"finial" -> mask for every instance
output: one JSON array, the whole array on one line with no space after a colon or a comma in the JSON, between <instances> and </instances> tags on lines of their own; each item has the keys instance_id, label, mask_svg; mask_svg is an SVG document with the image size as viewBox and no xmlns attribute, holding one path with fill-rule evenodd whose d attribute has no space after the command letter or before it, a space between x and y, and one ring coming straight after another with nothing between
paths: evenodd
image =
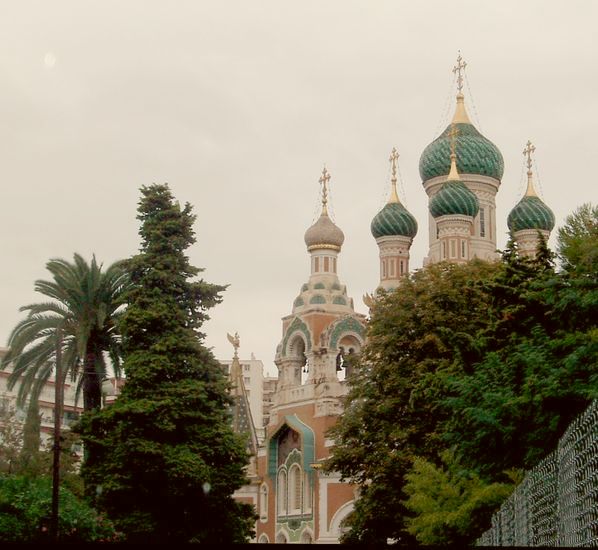
<instances>
[{"instance_id":1,"label":"finial","mask_svg":"<svg viewBox=\"0 0 598 550\"><path fill-rule=\"evenodd\" d=\"M463 62L460 52L458 52L457 65L453 69L453 73L457 73L457 86L458 90L457 97L457 104L452 123L462 123L471 124L471 123L464 105L463 84L463 76L464 70L468 63Z\"/></svg>"},{"instance_id":2,"label":"finial","mask_svg":"<svg viewBox=\"0 0 598 550\"><path fill-rule=\"evenodd\" d=\"M375 303L375 299L373 295L369 293L365 293L362 298L364 304L370 309L372 309Z\"/></svg>"},{"instance_id":3,"label":"finial","mask_svg":"<svg viewBox=\"0 0 598 550\"><path fill-rule=\"evenodd\" d=\"M233 346L234 350L234 358L238 358L238 350L240 346L240 338L237 331L234 336L232 336L228 333L227 332L227 337L229 341Z\"/></svg>"},{"instance_id":4,"label":"finial","mask_svg":"<svg viewBox=\"0 0 598 550\"><path fill-rule=\"evenodd\" d=\"M526 163L528 169L527 173L528 179L526 194L526 196L537 196L534 187L533 183L532 162L532 155L535 151L535 147L529 139L523 152L523 155L527 157Z\"/></svg>"},{"instance_id":5,"label":"finial","mask_svg":"<svg viewBox=\"0 0 598 550\"><path fill-rule=\"evenodd\" d=\"M446 180L458 180L459 176L456 165L456 138L459 132L454 123L452 123L451 128L448 134L450 141L450 160L451 162L449 174Z\"/></svg>"},{"instance_id":6,"label":"finial","mask_svg":"<svg viewBox=\"0 0 598 550\"><path fill-rule=\"evenodd\" d=\"M457 82L458 94L462 96L463 86L463 77L462 70L463 72L468 63L463 62L459 49L458 53L457 64L453 69L453 73L457 73Z\"/></svg>"},{"instance_id":7,"label":"finial","mask_svg":"<svg viewBox=\"0 0 598 550\"><path fill-rule=\"evenodd\" d=\"M330 175L324 165L321 178L320 176L319 182L322 186L322 214L328 214L327 207L328 197L327 199L328 191L327 186L330 179Z\"/></svg>"},{"instance_id":8,"label":"finial","mask_svg":"<svg viewBox=\"0 0 598 550\"><path fill-rule=\"evenodd\" d=\"M388 203L399 203L400 201L397 192L397 161L399 157L397 150L393 146L389 160L391 164L391 170L392 174L391 179L391 193Z\"/></svg>"}]
</instances>

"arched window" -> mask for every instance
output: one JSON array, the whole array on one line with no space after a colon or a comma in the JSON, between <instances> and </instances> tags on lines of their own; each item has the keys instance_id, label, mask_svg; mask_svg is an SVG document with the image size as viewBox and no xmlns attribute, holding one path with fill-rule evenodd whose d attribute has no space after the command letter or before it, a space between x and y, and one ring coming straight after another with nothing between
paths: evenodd
<instances>
[{"instance_id":1,"label":"arched window","mask_svg":"<svg viewBox=\"0 0 598 550\"><path fill-rule=\"evenodd\" d=\"M266 483L263 483L260 488L260 502L259 506L260 514L260 519L262 522L266 522L268 518L268 487Z\"/></svg>"},{"instance_id":2,"label":"arched window","mask_svg":"<svg viewBox=\"0 0 598 550\"><path fill-rule=\"evenodd\" d=\"M287 475L286 470L280 469L278 474L277 493L276 497L277 501L278 515L287 515Z\"/></svg>"},{"instance_id":3,"label":"arched window","mask_svg":"<svg viewBox=\"0 0 598 550\"><path fill-rule=\"evenodd\" d=\"M290 468L288 477L289 487L288 493L289 497L289 512L292 514L300 514L302 505L302 480L303 476L301 468L297 463Z\"/></svg>"},{"instance_id":4,"label":"arched window","mask_svg":"<svg viewBox=\"0 0 598 550\"><path fill-rule=\"evenodd\" d=\"M312 497L311 486L309 478L309 473L305 471L304 476L303 486L304 490L303 504L304 512L308 513L311 512L312 506Z\"/></svg>"},{"instance_id":5,"label":"arched window","mask_svg":"<svg viewBox=\"0 0 598 550\"><path fill-rule=\"evenodd\" d=\"M269 542L268 536L265 534L261 534L258 540L258 543L263 544L268 544Z\"/></svg>"},{"instance_id":6,"label":"arched window","mask_svg":"<svg viewBox=\"0 0 598 550\"><path fill-rule=\"evenodd\" d=\"M310 544L314 541L313 540L311 533L307 531L304 531L301 535L300 539L300 543L303 544Z\"/></svg>"}]
</instances>

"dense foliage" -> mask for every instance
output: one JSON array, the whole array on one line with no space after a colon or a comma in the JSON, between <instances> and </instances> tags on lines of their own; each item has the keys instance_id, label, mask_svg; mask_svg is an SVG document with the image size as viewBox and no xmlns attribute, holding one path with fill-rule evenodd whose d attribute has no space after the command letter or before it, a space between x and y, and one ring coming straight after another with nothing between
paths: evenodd
<instances>
[{"instance_id":1,"label":"dense foliage","mask_svg":"<svg viewBox=\"0 0 598 550\"><path fill-rule=\"evenodd\" d=\"M4 543L9 542L50 542L49 535L52 495L52 481L50 476L36 477L0 474L0 541ZM87 542L116 541L118 537L111 522L90 507L67 489L62 487L59 494L59 514L58 538L60 542Z\"/></svg>"},{"instance_id":2,"label":"dense foliage","mask_svg":"<svg viewBox=\"0 0 598 550\"><path fill-rule=\"evenodd\" d=\"M192 266L184 252L195 240L192 226L195 218L188 203L181 209L165 184L143 187L138 213L142 243L140 253L125 263L133 284L126 297L127 307L121 324L126 382L121 394L114 404L96 413L84 415L78 430L82 433L88 455L82 469L87 491L99 509L105 510L129 542L244 542L250 535L254 518L251 506L234 502L230 495L246 481L243 470L248 458L242 441L232 430L230 422L228 385L222 370L210 351L202 345L203 337L199 329L207 317L206 310L218 303L224 287L192 280L201 270Z\"/></svg>"},{"instance_id":3,"label":"dense foliage","mask_svg":"<svg viewBox=\"0 0 598 550\"><path fill-rule=\"evenodd\" d=\"M328 467L362 486L361 495L349 520L350 531L345 541L385 542L387 538L431 544L470 543L488 527L491 514L512 490L524 471L553 449L569 422L598 394L598 327L595 313L598 302L598 282L594 264L598 246L596 210L583 207L569 218L558 243L564 271L555 271L552 254L542 242L535 260L520 256L514 243L510 241L499 263L473 261L464 265L434 264L407 276L396 291L380 294L372 310L367 344L353 380L344 415L332 431L338 443Z\"/></svg>"},{"instance_id":4,"label":"dense foliage","mask_svg":"<svg viewBox=\"0 0 598 550\"><path fill-rule=\"evenodd\" d=\"M12 331L8 341L8 351L0 364L4 369L11 363L13 368L8 380L8 388L12 389L18 382L18 401L21 406L30 394L33 400L37 400L41 391L54 369L58 328L62 334L62 358L63 372L77 382L77 397L82 388L84 409L91 410L101 405L101 381L106 375L106 352L110 357L115 373L119 374L119 340L117 326L122 295L128 284L128 277L119 262L112 264L104 272L94 257L89 265L80 255L76 254L72 263L62 259L51 259L46 266L54 280L36 280L34 289L50 300L24 306L19 309L29 313Z\"/></svg>"}]
</instances>

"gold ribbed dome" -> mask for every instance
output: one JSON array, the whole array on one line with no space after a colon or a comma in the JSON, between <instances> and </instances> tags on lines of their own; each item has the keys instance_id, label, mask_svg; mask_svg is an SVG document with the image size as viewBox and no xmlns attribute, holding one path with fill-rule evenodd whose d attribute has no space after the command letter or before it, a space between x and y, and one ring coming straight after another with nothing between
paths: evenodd
<instances>
[{"instance_id":1,"label":"gold ribbed dome","mask_svg":"<svg viewBox=\"0 0 598 550\"><path fill-rule=\"evenodd\" d=\"M344 241L344 235L341 229L331 220L326 211L323 211L319 218L312 226L307 229L304 239L309 251L318 248L327 248L339 251Z\"/></svg>"}]
</instances>

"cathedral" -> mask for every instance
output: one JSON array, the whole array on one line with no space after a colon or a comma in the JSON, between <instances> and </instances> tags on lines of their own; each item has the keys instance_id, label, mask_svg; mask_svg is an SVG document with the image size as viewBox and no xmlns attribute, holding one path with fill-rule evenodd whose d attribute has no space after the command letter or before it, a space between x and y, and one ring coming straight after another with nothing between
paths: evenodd
<instances>
[{"instance_id":1,"label":"cathedral","mask_svg":"<svg viewBox=\"0 0 598 550\"><path fill-rule=\"evenodd\" d=\"M291 313L282 318L282 338L276 349L275 361L279 374L264 440L258 443L255 435L248 438L248 449L255 455L248 470L250 483L235 494L236 499L254 504L258 515L255 541L261 543L336 543L343 532L343 520L349 515L358 496L358 487L341 481L339 474L323 471L322 464L333 450L333 442L325 435L341 413L354 358L358 356L365 342L367 318L354 310L354 303L340 277L341 268L340 255L345 235L331 218L327 207L330 176L325 168L321 177L321 215L305 233L310 275L292 303ZM424 149L419 164L423 187L429 198L429 250L423 264L443 261L462 262L477 258L491 261L497 259L495 197L500 188L504 165L500 150L475 128L468 117L463 90L463 64L460 55L456 67L458 93L453 119L444 132ZM379 249L380 269L378 288L392 290L398 286L403 275L409 272L410 249L419 224L400 201L397 192L397 152L393 149L391 156L391 186L388 202L372 220L371 231ZM533 145L528 142L524 152L527 160L527 191L508 215L508 226L522 254L534 255L541 235L547 240L555 222L553 213L538 196L534 186L532 168ZM247 431L247 414L238 413L248 409L242 389L243 382L239 367L230 369L235 389L235 428ZM369 305L374 298L369 295L363 298Z\"/></svg>"}]
</instances>

